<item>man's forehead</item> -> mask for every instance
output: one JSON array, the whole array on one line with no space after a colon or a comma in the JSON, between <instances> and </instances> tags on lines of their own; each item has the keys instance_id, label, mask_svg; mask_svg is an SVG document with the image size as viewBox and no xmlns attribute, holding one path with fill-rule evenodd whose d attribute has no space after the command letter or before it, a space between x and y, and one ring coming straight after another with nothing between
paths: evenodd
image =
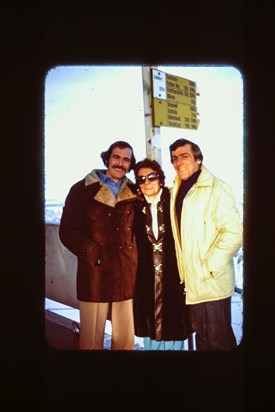
<instances>
[{"instance_id":1,"label":"man's forehead","mask_svg":"<svg viewBox=\"0 0 275 412\"><path fill-rule=\"evenodd\" d=\"M113 151L131 151L131 149L127 147L122 148L117 146L118 147L113 148Z\"/></svg>"},{"instance_id":2,"label":"man's forehead","mask_svg":"<svg viewBox=\"0 0 275 412\"><path fill-rule=\"evenodd\" d=\"M115 147L114 149L113 147L112 154L123 154L131 157L132 155L132 150L130 148L126 147L125 148Z\"/></svg>"},{"instance_id":3,"label":"man's forehead","mask_svg":"<svg viewBox=\"0 0 275 412\"><path fill-rule=\"evenodd\" d=\"M186 145L179 146L177 149L173 150L173 152L178 151L182 152L186 152L191 151L191 145L189 144L184 144Z\"/></svg>"}]
</instances>

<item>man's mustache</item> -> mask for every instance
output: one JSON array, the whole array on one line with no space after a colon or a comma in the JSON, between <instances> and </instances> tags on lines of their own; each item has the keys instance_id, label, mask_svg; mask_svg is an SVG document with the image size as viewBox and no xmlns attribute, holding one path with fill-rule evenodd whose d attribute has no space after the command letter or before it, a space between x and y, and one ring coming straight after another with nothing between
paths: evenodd
<instances>
[{"instance_id":1,"label":"man's mustache","mask_svg":"<svg viewBox=\"0 0 275 412\"><path fill-rule=\"evenodd\" d=\"M120 169L122 171L126 172L126 169L124 167L117 165L113 165L112 168Z\"/></svg>"}]
</instances>

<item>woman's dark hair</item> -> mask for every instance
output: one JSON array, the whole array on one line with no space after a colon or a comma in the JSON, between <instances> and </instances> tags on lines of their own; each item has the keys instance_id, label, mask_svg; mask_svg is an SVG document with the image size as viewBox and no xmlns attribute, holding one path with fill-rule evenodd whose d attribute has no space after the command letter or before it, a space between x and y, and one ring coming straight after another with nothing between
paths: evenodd
<instances>
[{"instance_id":1,"label":"woman's dark hair","mask_svg":"<svg viewBox=\"0 0 275 412\"><path fill-rule=\"evenodd\" d=\"M170 152L170 159L172 163L172 151L174 151L179 147L189 144L191 145L191 150L194 156L195 160L201 160L201 164L203 160L203 155L198 145L186 139L178 139L169 146Z\"/></svg>"},{"instance_id":2,"label":"woman's dark hair","mask_svg":"<svg viewBox=\"0 0 275 412\"><path fill-rule=\"evenodd\" d=\"M132 154L131 158L131 162L130 166L129 171L133 169L134 169L135 165L136 165L136 161L133 150L132 146L128 143L124 141L116 141L110 146L108 150L101 153L101 157L105 166L108 167L109 159L115 147L116 148L117 147L121 149L128 148L131 150Z\"/></svg>"},{"instance_id":3,"label":"woman's dark hair","mask_svg":"<svg viewBox=\"0 0 275 412\"><path fill-rule=\"evenodd\" d=\"M160 165L157 161L149 159L150 158L146 158L141 161L137 162L135 167L134 170L135 178L137 182L138 171L142 168L150 168L154 170L155 172L159 174L159 180L161 185L164 186L165 180L165 175Z\"/></svg>"}]
</instances>

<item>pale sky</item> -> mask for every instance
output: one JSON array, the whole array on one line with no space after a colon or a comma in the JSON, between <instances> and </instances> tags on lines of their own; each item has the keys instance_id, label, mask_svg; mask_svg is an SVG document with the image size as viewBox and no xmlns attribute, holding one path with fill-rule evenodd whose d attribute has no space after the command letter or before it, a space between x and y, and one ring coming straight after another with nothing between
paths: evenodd
<instances>
[{"instance_id":1,"label":"pale sky","mask_svg":"<svg viewBox=\"0 0 275 412\"><path fill-rule=\"evenodd\" d=\"M62 203L70 187L77 181L81 179L92 169L104 167L99 154L106 149L116 140L126 140L133 146L136 158L140 160L146 156L143 96L141 70L141 66L108 66L59 66L49 71L45 80L45 194L46 200L54 199ZM198 144L204 155L204 163L207 168L231 185L236 197L238 205L242 203L243 189L243 80L241 74L237 68L225 66L158 66L159 70L179 76L196 82L200 95L197 99L197 106L200 117L199 130L191 130L161 127L162 166L166 175L166 184L171 185L175 174L169 158L169 145L178 138L184 137Z\"/></svg>"}]
</instances>

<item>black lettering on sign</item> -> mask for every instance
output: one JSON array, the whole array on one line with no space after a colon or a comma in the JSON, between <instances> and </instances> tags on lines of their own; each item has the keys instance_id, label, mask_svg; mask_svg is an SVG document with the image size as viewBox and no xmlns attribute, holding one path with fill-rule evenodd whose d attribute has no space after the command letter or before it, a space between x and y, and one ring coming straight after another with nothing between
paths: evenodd
<instances>
[{"instance_id":1,"label":"black lettering on sign","mask_svg":"<svg viewBox=\"0 0 275 412\"><path fill-rule=\"evenodd\" d=\"M168 119L171 120L180 121L181 120L180 116L176 116L168 115Z\"/></svg>"},{"instance_id":2,"label":"black lettering on sign","mask_svg":"<svg viewBox=\"0 0 275 412\"><path fill-rule=\"evenodd\" d=\"M168 126L173 127L180 128L181 126L181 124L177 122L174 122L168 121Z\"/></svg>"},{"instance_id":3,"label":"black lettering on sign","mask_svg":"<svg viewBox=\"0 0 275 412\"><path fill-rule=\"evenodd\" d=\"M168 107L168 113L177 115L178 114L177 110L173 109L169 109Z\"/></svg>"},{"instance_id":4,"label":"black lettering on sign","mask_svg":"<svg viewBox=\"0 0 275 412\"><path fill-rule=\"evenodd\" d=\"M181 90L177 90L173 88L167 88L167 92L168 92L179 95L183 95L183 92Z\"/></svg>"},{"instance_id":5,"label":"black lettering on sign","mask_svg":"<svg viewBox=\"0 0 275 412\"><path fill-rule=\"evenodd\" d=\"M154 79L157 80L163 80L162 77L158 76L160 75L155 75L154 73Z\"/></svg>"},{"instance_id":6,"label":"black lettering on sign","mask_svg":"<svg viewBox=\"0 0 275 412\"><path fill-rule=\"evenodd\" d=\"M178 106L177 102L173 103L168 101L168 107L174 108L178 108Z\"/></svg>"},{"instance_id":7,"label":"black lettering on sign","mask_svg":"<svg viewBox=\"0 0 275 412\"><path fill-rule=\"evenodd\" d=\"M167 98L173 100L175 100L175 96L171 95L172 94L167 93Z\"/></svg>"},{"instance_id":8,"label":"black lettering on sign","mask_svg":"<svg viewBox=\"0 0 275 412\"><path fill-rule=\"evenodd\" d=\"M175 86L175 84L173 82L169 81L166 82L167 87L169 87L174 88Z\"/></svg>"},{"instance_id":9,"label":"black lettering on sign","mask_svg":"<svg viewBox=\"0 0 275 412\"><path fill-rule=\"evenodd\" d=\"M171 80L172 81L177 82L177 78L175 76L167 74L167 80Z\"/></svg>"}]
</instances>

